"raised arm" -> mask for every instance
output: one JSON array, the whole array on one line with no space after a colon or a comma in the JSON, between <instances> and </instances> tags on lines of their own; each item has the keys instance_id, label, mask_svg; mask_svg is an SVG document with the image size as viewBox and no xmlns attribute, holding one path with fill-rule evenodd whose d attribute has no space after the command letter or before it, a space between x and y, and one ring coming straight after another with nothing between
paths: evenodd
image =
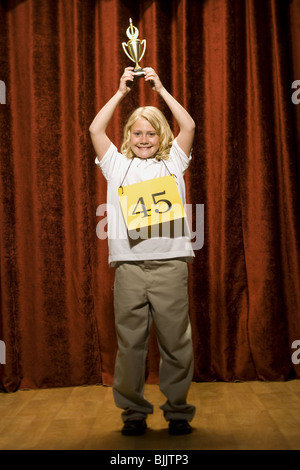
<instances>
[{"instance_id":1,"label":"raised arm","mask_svg":"<svg viewBox=\"0 0 300 470\"><path fill-rule=\"evenodd\" d=\"M119 104L123 99L129 92L131 88L128 86L128 82L132 82L134 79L133 71L134 69L133 67L129 67L125 69L125 70L120 80L119 87L118 91L115 94L102 108L98 113L91 124L89 130L92 142L99 161L103 158L109 147L111 142L106 133L107 126L111 120L116 109Z\"/></svg>"},{"instance_id":2,"label":"raised arm","mask_svg":"<svg viewBox=\"0 0 300 470\"><path fill-rule=\"evenodd\" d=\"M178 124L180 130L178 135L176 139L179 146L184 151L186 155L189 155L192 148L194 138L195 128L195 122L189 114L185 109L164 87L155 71L149 67L144 68L145 74L145 81L150 81L153 90L157 92L164 100L170 109L175 119Z\"/></svg>"}]
</instances>

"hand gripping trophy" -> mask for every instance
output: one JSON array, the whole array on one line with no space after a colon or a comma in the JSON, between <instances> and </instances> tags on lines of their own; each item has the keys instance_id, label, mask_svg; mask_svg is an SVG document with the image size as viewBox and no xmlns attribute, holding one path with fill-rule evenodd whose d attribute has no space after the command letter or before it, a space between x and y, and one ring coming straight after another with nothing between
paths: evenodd
<instances>
[{"instance_id":1,"label":"hand gripping trophy","mask_svg":"<svg viewBox=\"0 0 300 470\"><path fill-rule=\"evenodd\" d=\"M142 68L140 67L139 62L143 57L146 49L146 39L141 40L139 38L138 40L139 30L133 25L131 17L129 20L130 25L126 31L127 36L129 39L128 43L123 42L122 44L124 51L129 58L131 60L135 63L134 74L135 76L140 77L144 76L145 74ZM141 50L143 45L143 52Z\"/></svg>"}]
</instances>

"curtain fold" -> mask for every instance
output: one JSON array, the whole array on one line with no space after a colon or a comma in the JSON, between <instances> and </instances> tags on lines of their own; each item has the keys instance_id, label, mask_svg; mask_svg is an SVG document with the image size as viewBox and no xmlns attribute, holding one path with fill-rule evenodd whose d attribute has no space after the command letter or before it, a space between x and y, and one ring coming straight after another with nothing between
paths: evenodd
<instances>
[{"instance_id":1,"label":"curtain fold","mask_svg":"<svg viewBox=\"0 0 300 470\"><path fill-rule=\"evenodd\" d=\"M130 18L139 29L139 38L148 40L141 66L154 66L166 87L189 111L197 125L191 166L186 175L187 195L193 216L192 225L197 239L204 230L204 247L196 249L194 263L189 266L190 282L189 290L195 354L195 380L283 380L300 377L300 366L292 362L292 342L300 339L299 184L300 106L292 102L292 83L299 79L300 1L250 0L178 0L174 1L70 0L8 0L0 3L0 79L6 84L6 103L0 105L0 209L1 299L0 340L6 344L6 364L0 364L0 390L14 391L20 388L39 388L101 383L111 385L116 351L113 308L113 269L108 267L107 239L96 235L97 224L105 225L106 182L96 166L88 129L95 114L115 92L124 67L131 65L122 48ZM176 131L177 126L164 102L140 79L117 110L108 129L109 136L118 147L121 142L123 125L130 111L140 105L152 104L161 108ZM152 330L147 361L147 381L158 381L159 355L155 337ZM199 204L204 204L204 229L195 215Z\"/></svg>"}]
</instances>

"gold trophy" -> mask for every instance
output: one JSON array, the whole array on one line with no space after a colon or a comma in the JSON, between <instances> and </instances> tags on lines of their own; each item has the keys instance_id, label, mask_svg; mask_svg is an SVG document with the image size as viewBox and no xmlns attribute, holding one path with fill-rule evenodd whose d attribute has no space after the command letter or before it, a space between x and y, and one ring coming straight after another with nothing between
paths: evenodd
<instances>
[{"instance_id":1,"label":"gold trophy","mask_svg":"<svg viewBox=\"0 0 300 470\"><path fill-rule=\"evenodd\" d=\"M133 25L131 17L129 20L130 25L126 31L127 36L129 40L127 43L123 42L122 44L124 51L129 58L131 60L135 63L134 74L135 76L140 77L144 76L145 74L142 68L140 67L139 62L143 57L146 49L146 39L141 40L139 38L138 40L139 30ZM141 51L143 45L143 51Z\"/></svg>"}]
</instances>

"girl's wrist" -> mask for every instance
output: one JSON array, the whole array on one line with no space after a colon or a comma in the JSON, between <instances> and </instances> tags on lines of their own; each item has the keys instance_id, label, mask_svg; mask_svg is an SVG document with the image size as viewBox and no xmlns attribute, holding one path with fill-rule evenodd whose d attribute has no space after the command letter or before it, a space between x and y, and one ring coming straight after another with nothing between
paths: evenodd
<instances>
[{"instance_id":1,"label":"girl's wrist","mask_svg":"<svg viewBox=\"0 0 300 470\"><path fill-rule=\"evenodd\" d=\"M118 89L115 95L115 96L121 100L128 94L128 91L127 90L123 91L119 89Z\"/></svg>"},{"instance_id":2,"label":"girl's wrist","mask_svg":"<svg viewBox=\"0 0 300 470\"><path fill-rule=\"evenodd\" d=\"M167 94L167 91L163 85L158 91L157 89L158 94L163 98L163 96L166 92Z\"/></svg>"}]
</instances>

